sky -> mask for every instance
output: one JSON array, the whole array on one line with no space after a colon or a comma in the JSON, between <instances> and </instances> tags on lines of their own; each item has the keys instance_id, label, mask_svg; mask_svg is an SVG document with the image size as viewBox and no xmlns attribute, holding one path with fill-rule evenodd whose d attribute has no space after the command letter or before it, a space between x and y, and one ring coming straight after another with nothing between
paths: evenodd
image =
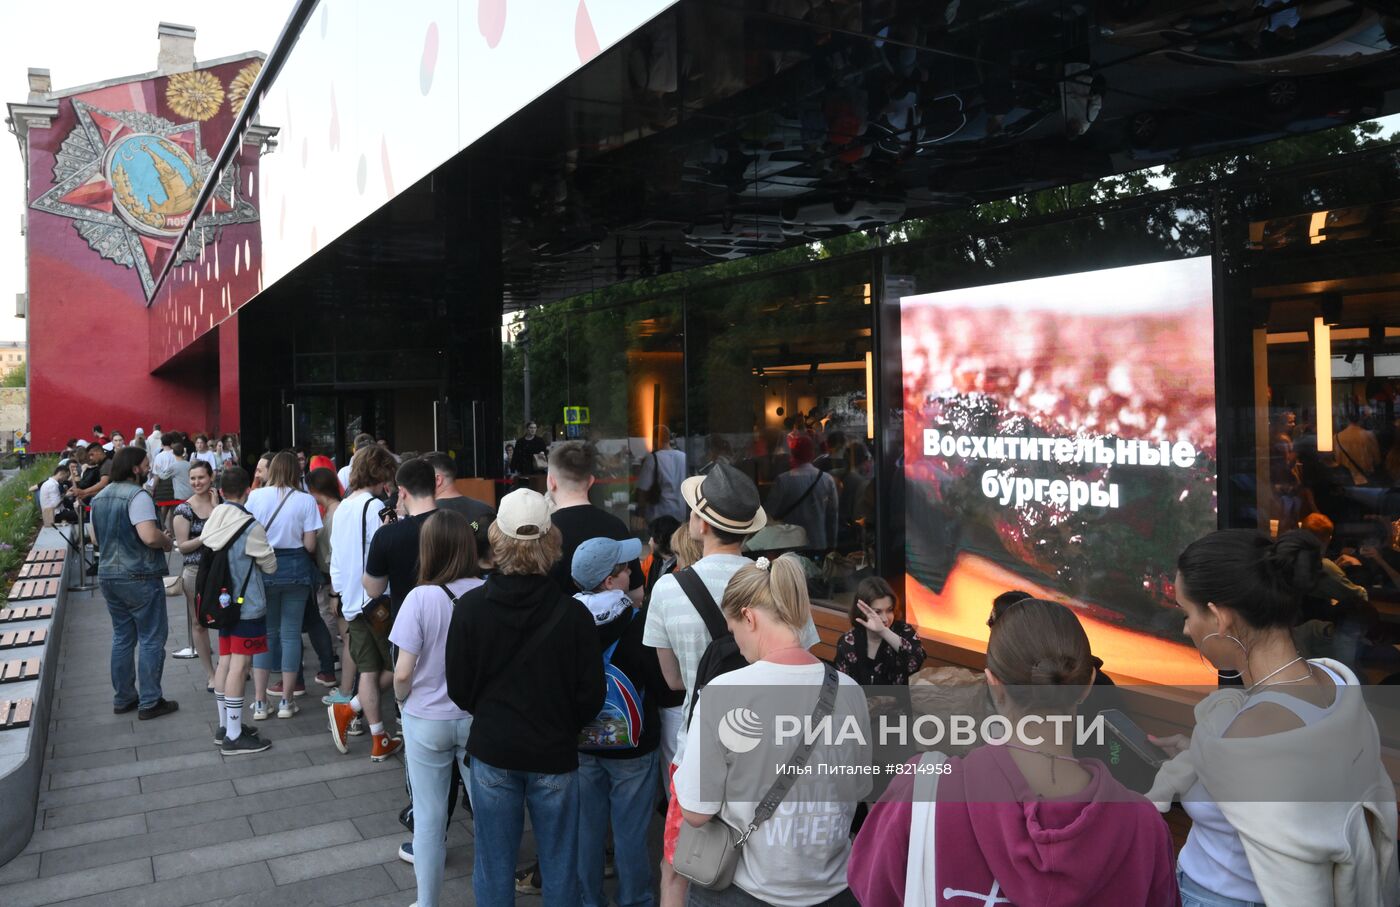
<instances>
[{"instance_id":1,"label":"sky","mask_svg":"<svg viewBox=\"0 0 1400 907\"><path fill-rule=\"evenodd\" d=\"M157 28L161 20L196 27L195 59L208 60L254 50L268 52L281 30L292 7L292 0L247 0L241 4L218 3L207 0L127 0L119 4L89 0L63 0L59 2L0 2L0 102L24 102L28 95L27 71L31 67L49 69L55 90L154 71L158 52ZM25 340L25 321L13 316L15 294L25 292L24 239L18 230L25 204L23 167L17 140L8 131L0 132L0 340Z\"/></svg>"}]
</instances>

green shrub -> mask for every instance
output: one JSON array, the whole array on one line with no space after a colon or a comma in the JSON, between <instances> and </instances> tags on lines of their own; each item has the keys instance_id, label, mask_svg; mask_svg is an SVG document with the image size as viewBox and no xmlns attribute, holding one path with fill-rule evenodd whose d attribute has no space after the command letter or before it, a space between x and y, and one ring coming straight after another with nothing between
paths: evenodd
<instances>
[{"instance_id":1,"label":"green shrub","mask_svg":"<svg viewBox=\"0 0 1400 907\"><path fill-rule=\"evenodd\" d=\"M38 531L41 519L34 493L30 489L46 480L52 473L57 461L52 456L37 460L30 466L0 485L0 577L6 578L3 587L7 596L10 576L23 562Z\"/></svg>"}]
</instances>

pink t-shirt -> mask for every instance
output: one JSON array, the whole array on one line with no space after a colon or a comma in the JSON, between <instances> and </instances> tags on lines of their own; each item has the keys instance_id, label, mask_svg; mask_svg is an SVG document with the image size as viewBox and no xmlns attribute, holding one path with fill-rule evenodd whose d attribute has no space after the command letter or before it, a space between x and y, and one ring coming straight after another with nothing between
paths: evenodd
<instances>
[{"instance_id":1,"label":"pink t-shirt","mask_svg":"<svg viewBox=\"0 0 1400 907\"><path fill-rule=\"evenodd\" d=\"M391 630L390 641L401 649L417 656L410 695L403 707L404 712L416 718L435 720L455 720L468 717L468 713L458 708L448 696L445 674L445 647L453 610L452 600L438 585L421 585L414 588L405 599ZM480 578L464 578L448 584L453 599L484 583Z\"/></svg>"}]
</instances>

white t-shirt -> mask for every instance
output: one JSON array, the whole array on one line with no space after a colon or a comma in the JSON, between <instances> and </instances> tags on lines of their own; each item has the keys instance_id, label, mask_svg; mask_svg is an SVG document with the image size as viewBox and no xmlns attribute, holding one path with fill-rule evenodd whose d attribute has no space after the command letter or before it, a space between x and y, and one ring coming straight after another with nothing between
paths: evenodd
<instances>
[{"instance_id":1,"label":"white t-shirt","mask_svg":"<svg viewBox=\"0 0 1400 907\"><path fill-rule=\"evenodd\" d=\"M322 519L314 498L305 492L279 487L265 487L251 491L245 507L266 530L269 543L273 548L299 548L304 546L303 533L318 531L322 526ZM286 495L291 496L278 512L278 508Z\"/></svg>"},{"instance_id":2,"label":"white t-shirt","mask_svg":"<svg viewBox=\"0 0 1400 907\"><path fill-rule=\"evenodd\" d=\"M350 488L350 482L351 466L348 464L338 470L337 475L342 489L347 490Z\"/></svg>"},{"instance_id":3,"label":"white t-shirt","mask_svg":"<svg viewBox=\"0 0 1400 907\"><path fill-rule=\"evenodd\" d=\"M331 528L330 576L333 590L341 596L343 616L351 621L360 615L366 598L363 586L363 570L369 544L380 527L380 515L384 504L363 488L346 497L337 509Z\"/></svg>"},{"instance_id":4,"label":"white t-shirt","mask_svg":"<svg viewBox=\"0 0 1400 907\"><path fill-rule=\"evenodd\" d=\"M176 459L172 448L163 448L152 458L151 471L153 479L169 479L173 477Z\"/></svg>"},{"instance_id":5,"label":"white t-shirt","mask_svg":"<svg viewBox=\"0 0 1400 907\"><path fill-rule=\"evenodd\" d=\"M453 612L452 601L438 585L419 585L408 593L393 624L389 640L402 650L417 656L412 678L411 692L402 709L413 717L431 720L458 720L470 714L458 708L448 695L445 671L445 651L447 635ZM447 584L454 598L484 583L481 578L463 578Z\"/></svg>"},{"instance_id":6,"label":"white t-shirt","mask_svg":"<svg viewBox=\"0 0 1400 907\"><path fill-rule=\"evenodd\" d=\"M41 509L54 509L60 505L62 497L62 491L58 481L51 477L42 484L39 491Z\"/></svg>"},{"instance_id":7,"label":"white t-shirt","mask_svg":"<svg viewBox=\"0 0 1400 907\"><path fill-rule=\"evenodd\" d=\"M191 457L191 463L197 460L207 463L213 471L217 472L220 466L217 452L211 449L207 449L202 452L194 452Z\"/></svg>"},{"instance_id":8,"label":"white t-shirt","mask_svg":"<svg viewBox=\"0 0 1400 907\"><path fill-rule=\"evenodd\" d=\"M672 573L659 579L652 592L643 639L644 644L651 647L672 649L678 661L686 690L683 708L688 711L698 665L711 639L703 619ZM741 568L754 562L742 555L716 554L701 559L694 564L694 569L718 605L722 602L724 591L731 577ZM819 636L810 619L802 635L801 644L808 648L819 643Z\"/></svg>"},{"instance_id":9,"label":"white t-shirt","mask_svg":"<svg viewBox=\"0 0 1400 907\"><path fill-rule=\"evenodd\" d=\"M845 889L850 846L849 832L857 799L846 782L841 792L816 773L819 765L868 763L870 750L857 744L829 750L819 742L807 764L814 774L800 776L771 818L759 827L744 846L733 883L755 898L778 907L802 907L823 902ZM766 733L757 748L736 758L701 717L707 702L714 703L716 687L732 685L755 689L798 685L820 687L824 674L824 664L784 665L761 661L713 679L698 702L685 742L686 753L674 777L676 797L682 808L701 813L717 814L735 828L745 829L753 819L758 802L773 782L772 767L787 761L795 744L779 746ZM868 709L857 682L841 673L831 727L844 728L850 715L859 723L863 740L870 740ZM756 766L764 766L762 779L752 774ZM726 795L722 800L713 797L722 787Z\"/></svg>"}]
</instances>

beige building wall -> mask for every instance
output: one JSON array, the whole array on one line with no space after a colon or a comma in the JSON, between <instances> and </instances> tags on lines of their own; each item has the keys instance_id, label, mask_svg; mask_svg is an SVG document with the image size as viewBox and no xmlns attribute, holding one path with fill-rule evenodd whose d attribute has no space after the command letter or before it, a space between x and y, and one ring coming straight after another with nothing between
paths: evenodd
<instances>
[{"instance_id":1,"label":"beige building wall","mask_svg":"<svg viewBox=\"0 0 1400 907\"><path fill-rule=\"evenodd\" d=\"M0 378L25 364L27 356L27 349L22 345L16 346L0 343Z\"/></svg>"},{"instance_id":2,"label":"beige building wall","mask_svg":"<svg viewBox=\"0 0 1400 907\"><path fill-rule=\"evenodd\" d=\"M0 388L0 447L7 450L13 447L16 432L23 430L27 424L27 388Z\"/></svg>"}]
</instances>

